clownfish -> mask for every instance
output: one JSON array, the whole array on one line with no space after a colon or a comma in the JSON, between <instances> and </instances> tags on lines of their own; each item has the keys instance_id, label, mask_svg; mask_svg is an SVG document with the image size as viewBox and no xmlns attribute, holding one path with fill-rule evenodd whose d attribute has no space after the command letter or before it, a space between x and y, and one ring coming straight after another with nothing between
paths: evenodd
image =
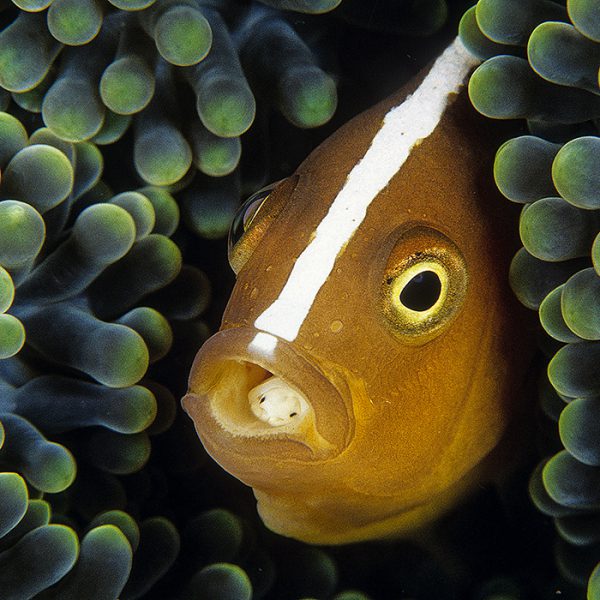
<instances>
[{"instance_id":1,"label":"clownfish","mask_svg":"<svg viewBox=\"0 0 600 600\"><path fill-rule=\"evenodd\" d=\"M233 226L229 260L238 277L218 332L203 345L194 361L183 403L208 453L226 470L254 489L259 515L272 531L310 543L335 544L407 535L443 515L480 484L493 480L510 454L518 451L507 440L521 401L518 392L525 378L529 341L521 310L508 287L508 264L515 247L514 226L493 183L491 164L498 141L487 122L471 108L464 85L476 63L457 38L434 63L395 95L354 118L316 149L290 177L253 195L241 209Z\"/></svg>"}]
</instances>

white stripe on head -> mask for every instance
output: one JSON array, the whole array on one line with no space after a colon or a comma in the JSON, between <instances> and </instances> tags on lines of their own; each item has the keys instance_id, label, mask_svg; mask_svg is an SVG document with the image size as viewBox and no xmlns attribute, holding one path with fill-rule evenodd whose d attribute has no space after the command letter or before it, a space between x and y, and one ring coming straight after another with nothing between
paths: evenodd
<instances>
[{"instance_id":1,"label":"white stripe on head","mask_svg":"<svg viewBox=\"0 0 600 600\"><path fill-rule=\"evenodd\" d=\"M269 357L273 354L278 342L276 337L262 331L257 333L249 345L249 349L253 350L259 354Z\"/></svg>"},{"instance_id":2,"label":"white stripe on head","mask_svg":"<svg viewBox=\"0 0 600 600\"><path fill-rule=\"evenodd\" d=\"M467 52L457 37L437 60L419 87L401 104L393 108L386 114L381 128L374 137L366 153L350 172L343 187L332 203L328 212L316 229L314 237L298 257L288 279L278 297L255 321L255 327L290 341L295 339L319 291L332 271L337 257L365 218L368 207L404 164L414 146L433 132L445 111L450 95L459 91L471 69L479 62Z\"/></svg>"}]
</instances>

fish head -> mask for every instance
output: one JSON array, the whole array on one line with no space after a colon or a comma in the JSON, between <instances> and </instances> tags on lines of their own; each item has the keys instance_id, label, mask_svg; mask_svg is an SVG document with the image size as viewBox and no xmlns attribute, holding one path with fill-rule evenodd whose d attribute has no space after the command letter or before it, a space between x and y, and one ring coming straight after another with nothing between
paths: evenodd
<instances>
[{"instance_id":1,"label":"fish head","mask_svg":"<svg viewBox=\"0 0 600 600\"><path fill-rule=\"evenodd\" d=\"M402 164L377 186L378 155L385 162L386 144L402 143L394 137L369 157L391 111L407 96L406 90L352 120L310 155L292 176L252 197L239 213L229 258L238 278L224 315L221 330L204 344L194 362L184 403L208 452L228 471L253 488L262 519L275 532L313 543L339 543L402 535L445 512L497 467L494 457L514 413L524 360L515 351L521 313L507 286L508 261L514 246L510 223L490 175L494 149L486 123L474 114L463 91L451 95L431 133L414 143Z\"/></svg>"}]
</instances>

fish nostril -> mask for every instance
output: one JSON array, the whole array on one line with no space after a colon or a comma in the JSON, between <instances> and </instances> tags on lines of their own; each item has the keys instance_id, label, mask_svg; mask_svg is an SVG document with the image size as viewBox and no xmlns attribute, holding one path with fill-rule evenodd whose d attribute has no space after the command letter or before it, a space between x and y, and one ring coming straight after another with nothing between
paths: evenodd
<instances>
[{"instance_id":1,"label":"fish nostril","mask_svg":"<svg viewBox=\"0 0 600 600\"><path fill-rule=\"evenodd\" d=\"M277 376L271 376L248 391L248 399L252 413L261 421L275 427L291 424L300 420L309 409L309 405L305 398L285 381Z\"/></svg>"}]
</instances>

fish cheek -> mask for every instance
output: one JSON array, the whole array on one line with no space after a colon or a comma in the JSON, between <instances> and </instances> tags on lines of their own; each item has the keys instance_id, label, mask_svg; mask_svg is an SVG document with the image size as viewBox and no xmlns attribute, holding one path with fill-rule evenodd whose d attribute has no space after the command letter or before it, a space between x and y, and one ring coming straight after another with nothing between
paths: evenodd
<instances>
[{"instance_id":1,"label":"fish cheek","mask_svg":"<svg viewBox=\"0 0 600 600\"><path fill-rule=\"evenodd\" d=\"M364 330L371 333L366 355L352 361L354 372L363 378L366 391L362 402L353 402L356 421L356 435L347 457L349 464L361 464L360 473L351 474L349 483L358 493L397 496L396 501L410 503L422 501L427 494L438 493L453 476L439 471L442 457L455 442L455 435L468 394L468 381L477 349L472 337L465 338L464 327L473 317L464 311L467 294L467 264L456 244L436 229L422 223L414 223L401 229L396 242L383 245L388 256L382 258L385 267L374 268L373 287L380 290L371 305L370 318L363 318ZM415 315L414 322L396 315L400 284L410 281L404 274L414 268L438 271L440 279L446 278L444 291L429 290L425 295L433 298L432 305L440 301L433 312ZM456 465L457 477L473 464Z\"/></svg>"}]
</instances>

